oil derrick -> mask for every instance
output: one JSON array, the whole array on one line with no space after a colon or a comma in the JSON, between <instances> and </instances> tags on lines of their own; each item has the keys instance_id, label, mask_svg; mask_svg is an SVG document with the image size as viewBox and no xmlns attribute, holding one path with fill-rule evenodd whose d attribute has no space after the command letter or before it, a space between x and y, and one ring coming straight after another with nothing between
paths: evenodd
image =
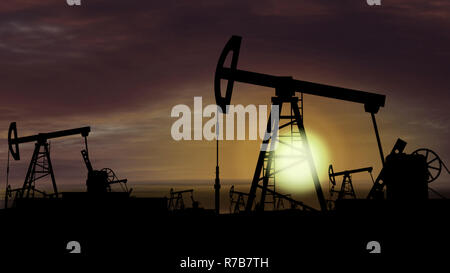
<instances>
[{"instance_id":1,"label":"oil derrick","mask_svg":"<svg viewBox=\"0 0 450 273\"><path fill-rule=\"evenodd\" d=\"M178 210L184 210L185 206L183 196L185 194L190 194L190 198L192 202L192 207L193 209L197 209L199 205L198 201L195 201L193 194L194 190L192 189L180 191L174 191L172 187L170 190L170 195L168 209L173 211Z\"/></svg>"},{"instance_id":2,"label":"oil derrick","mask_svg":"<svg viewBox=\"0 0 450 273\"><path fill-rule=\"evenodd\" d=\"M53 169L50 159L50 142L46 142L41 145L35 143L35 151L32 157L25 180L23 188L22 187L21 197L31 198L35 198L35 193L39 193L44 196L53 196L47 194L43 191L36 188L35 183L38 180L50 175L54 191L54 195L57 196L58 194L54 176Z\"/></svg>"},{"instance_id":3,"label":"oil derrick","mask_svg":"<svg viewBox=\"0 0 450 273\"><path fill-rule=\"evenodd\" d=\"M310 170L315 184L320 184L316 170L312 160L312 155L309 147L303 122L303 109L302 104L303 100L289 92L277 91L277 96L272 98L272 104L278 111L279 122L273 122L267 130L276 130L276 133L272 133L272 137L268 138L264 144L271 146L268 151L261 151L260 156L262 155L263 159L262 165L258 164L255 171L250 194L255 194L255 187L262 189L259 203L257 205L257 209L261 210L265 210L265 204L271 204L275 210L281 206L283 199L276 190L276 174L284 169L276 170L275 165L276 158L288 158L293 161L292 166L302 163L306 161L310 166ZM278 145L288 146L290 153L289 155L280 155L276 153ZM319 200L323 197L320 186L315 188L318 193ZM290 132L283 134L280 133L283 128L288 128ZM301 150L293 142L299 142L303 144ZM287 114L283 114L283 110L286 103L288 108ZM285 93L290 93L290 96L285 96Z\"/></svg>"},{"instance_id":4,"label":"oil derrick","mask_svg":"<svg viewBox=\"0 0 450 273\"><path fill-rule=\"evenodd\" d=\"M7 207L8 199L11 198L13 193L15 194L15 198L35 198L37 193L44 197L52 197L57 196L57 189L54 177L53 169L50 160L50 142L40 145L39 147L36 142L35 150L32 156L23 187L22 188L12 189L10 185L8 185L6 190L5 207ZM52 185L54 189L54 194L48 194L44 191L36 188L36 181L44 178L50 175L52 181Z\"/></svg>"},{"instance_id":5,"label":"oil derrick","mask_svg":"<svg viewBox=\"0 0 450 273\"><path fill-rule=\"evenodd\" d=\"M48 140L63 137L80 134L85 139L85 143L87 146L87 137L90 131L90 127L85 127L46 133L41 133L34 135L23 137L17 137L17 127L15 122L11 122L8 132L8 140L9 152L14 160L20 160L19 144L35 142L35 147L33 152L22 188L15 189L11 189L10 185L7 185L5 200L6 205L8 202L8 198L11 197L13 192L15 193L15 202L19 199L30 198L34 198L36 192L45 198L50 197L54 197L58 198L58 192L51 160ZM54 193L49 194L42 190L37 189L36 182L47 176L50 176ZM9 176L9 154L8 157L8 166L7 168Z\"/></svg>"},{"instance_id":6,"label":"oil derrick","mask_svg":"<svg viewBox=\"0 0 450 273\"><path fill-rule=\"evenodd\" d=\"M237 69L241 40L240 36L232 36L225 46L220 56L216 69L214 87L216 102L223 113L227 113L227 105L230 105L234 82L241 82L275 89L275 97L272 97L272 109L278 108L278 119L271 114L268 121L265 137L259 155L251 185L245 210L249 212L254 209L263 210L266 202L266 195L272 192L277 195L276 191L270 189L270 181L273 175L282 170L273 171L273 151L277 142L282 143L278 136L278 130L288 126L296 127L303 145L300 157L308 163L321 210L327 209L325 200L309 146L303 122L302 104L298 105L299 97L295 94L299 92L302 99L303 94L308 94L364 104L365 111L371 114L381 158L383 154L376 124L375 115L385 102L385 96L377 94L305 81L296 80L291 77L276 76L241 70ZM286 116L282 115L281 111L284 104L288 104L292 113ZM221 86L221 80L227 80L226 93L222 97ZM260 201L258 206L254 206L257 189L261 189ZM232 52L230 67L224 67L226 57ZM290 120L283 124L279 124L281 120ZM269 152L264 148L270 145ZM282 144L290 145L286 141Z\"/></svg>"},{"instance_id":7,"label":"oil derrick","mask_svg":"<svg viewBox=\"0 0 450 273\"><path fill-rule=\"evenodd\" d=\"M329 173L330 191L330 197L333 197L334 192L338 194L336 201L337 200L341 200L347 197L351 198L356 199L356 195L354 189L351 175L355 173L368 172L372 178L372 173L373 168L371 167L364 168L349 170L347 170L340 172L335 173L331 164L330 163L328 173ZM334 190L337 185L336 181L336 177L340 177L341 175L343 178L341 184L340 190Z\"/></svg>"}]
</instances>

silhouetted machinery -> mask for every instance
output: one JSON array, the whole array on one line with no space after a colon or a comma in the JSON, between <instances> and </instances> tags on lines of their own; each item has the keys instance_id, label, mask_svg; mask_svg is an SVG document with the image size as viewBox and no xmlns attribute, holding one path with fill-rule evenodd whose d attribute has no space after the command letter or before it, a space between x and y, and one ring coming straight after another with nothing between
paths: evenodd
<instances>
[{"instance_id":1,"label":"silhouetted machinery","mask_svg":"<svg viewBox=\"0 0 450 273\"><path fill-rule=\"evenodd\" d=\"M331 164L330 163L328 172L329 174L329 181L331 185L330 190L330 197L332 197L334 193L338 193L337 200L345 199L347 196L356 200L356 196L353 185L351 175L356 173L367 172L371 175L373 168L371 167L361 168L359 169L347 170L335 173ZM334 189L337 184L336 182L336 178L341 176L343 177L339 191Z\"/></svg>"},{"instance_id":2,"label":"silhouetted machinery","mask_svg":"<svg viewBox=\"0 0 450 273\"><path fill-rule=\"evenodd\" d=\"M190 194L190 198L192 202L192 208L196 210L199 206L199 202L194 200L193 194L194 190L192 189L180 191L174 191L172 187L170 190L170 195L168 209L171 210L184 210L185 208L184 200L183 198L183 194Z\"/></svg>"},{"instance_id":3,"label":"silhouetted machinery","mask_svg":"<svg viewBox=\"0 0 450 273\"><path fill-rule=\"evenodd\" d=\"M407 143L400 139L398 139L391 152L386 158L384 166L380 172L372 188L367 197L369 199L384 199L396 201L408 201L427 200L429 190L439 195L439 193L429 187L429 184L437 179L441 173L443 167L449 174L449 170L436 153L428 149L421 148L410 154L403 153Z\"/></svg>"},{"instance_id":4,"label":"silhouetted machinery","mask_svg":"<svg viewBox=\"0 0 450 273\"><path fill-rule=\"evenodd\" d=\"M216 70L214 84L216 103L221 109L223 113L227 113L227 105L230 105L233 87L235 81L261 86L275 88L275 95L272 99L272 106L278 106L279 118L288 122L281 124L278 120L269 118L266 133L266 137L263 141L263 145L272 147L267 151L261 148L246 205L246 211L253 211L257 189L261 188L261 196L260 201L254 208L258 210L264 210L266 194L277 194L274 185L269 183L274 177L277 172L273 166L275 142L288 146L293 150L297 151L296 155L299 162L306 161L309 165L321 210L327 210L326 203L308 143L303 121L303 93L319 96L364 104L365 111L371 114L381 158L384 159L383 153L374 114L385 104L385 96L378 94L321 84L298 80L288 77L275 76L236 69L237 65L241 41L241 37L232 36L225 46L219 58ZM287 141L278 140L278 130L289 126L291 130L291 136L295 133L303 144L301 152ZM224 98L221 91L221 80L228 80ZM231 63L229 68L223 66L230 51L232 52ZM290 108L289 114L282 115L282 107L286 102ZM295 93L301 93L301 98L297 97ZM270 135L273 130L274 134Z\"/></svg>"},{"instance_id":5,"label":"silhouetted machinery","mask_svg":"<svg viewBox=\"0 0 450 273\"><path fill-rule=\"evenodd\" d=\"M100 194L102 193L111 192L111 185L116 184L120 185L123 192L131 193L132 189L128 190L127 185L127 179L118 179L113 170L109 168L104 168L100 170L94 170L90 161L87 150L82 150L81 153L88 171L88 177L86 183L88 193Z\"/></svg>"},{"instance_id":6,"label":"silhouetted machinery","mask_svg":"<svg viewBox=\"0 0 450 273\"><path fill-rule=\"evenodd\" d=\"M9 176L9 154L11 154L14 160L20 160L19 144L34 142L35 146L27 172L25 180L22 188L16 189L11 189L10 185L7 185L5 203L8 203L8 197L12 197L12 193L15 192L15 198L31 198L35 196L35 193L39 193L44 197L58 197L58 191L53 170L52 163L50 157L50 152L48 140L58 138L75 135L81 135L85 140L85 145L87 145L87 137L90 131L90 127L85 127L59 131L46 133L41 133L34 135L22 137L18 137L17 131L16 122L11 122L8 132L8 145L9 147L7 172ZM36 181L45 177L50 175L53 188L53 194L48 194L44 191L36 188Z\"/></svg>"},{"instance_id":7,"label":"silhouetted machinery","mask_svg":"<svg viewBox=\"0 0 450 273\"><path fill-rule=\"evenodd\" d=\"M279 209L284 208L284 201L287 201L292 209L300 208L301 210L308 211L317 211L317 210L304 204L304 203L291 198L290 194L282 194L278 192L274 191L270 189L267 189L268 192L273 195L275 202L274 207L274 211ZM230 213L238 213L245 210L246 204L246 200L250 194L234 190L234 184L230 189L229 196L230 194ZM235 195L237 197L235 200Z\"/></svg>"},{"instance_id":8,"label":"silhouetted machinery","mask_svg":"<svg viewBox=\"0 0 450 273\"><path fill-rule=\"evenodd\" d=\"M88 193L92 193L97 194L102 193L111 192L111 185L116 184L120 185L123 192L130 193L126 185L128 179L118 179L113 170L106 168L99 170L94 170L88 156L88 152L87 137L90 131L90 127L85 127L46 133L41 133L34 135L23 137L18 137L16 123L11 122L8 133L8 150L7 183L5 198L5 208L7 208L9 199L14 195L14 207L18 200L35 198L37 192L41 198L59 198L60 194L58 190L50 156L50 150L48 140L58 138L75 135L81 135L84 139L85 149L81 151L85 163L88 170L87 189ZM30 142L35 142L35 147L22 188L12 189L8 182L9 174L9 155L11 154L14 160L20 160L19 144L27 143ZM53 193L49 194L43 190L36 187L36 181L44 178L50 176L53 189ZM78 193L63 193L63 197L72 197L76 196L81 197Z\"/></svg>"},{"instance_id":9,"label":"silhouetted machinery","mask_svg":"<svg viewBox=\"0 0 450 273\"><path fill-rule=\"evenodd\" d=\"M233 213L238 213L241 211L245 210L246 202L246 198L248 198L248 193L241 192L234 189L234 185L233 184L230 188L229 194L230 200L230 212Z\"/></svg>"}]
</instances>

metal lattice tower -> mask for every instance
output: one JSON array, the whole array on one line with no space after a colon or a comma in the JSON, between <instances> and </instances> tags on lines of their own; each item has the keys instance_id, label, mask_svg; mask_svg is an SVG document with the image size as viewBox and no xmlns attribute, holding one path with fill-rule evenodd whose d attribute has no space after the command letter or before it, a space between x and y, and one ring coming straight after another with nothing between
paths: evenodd
<instances>
[{"instance_id":1,"label":"metal lattice tower","mask_svg":"<svg viewBox=\"0 0 450 273\"><path fill-rule=\"evenodd\" d=\"M39 142L35 144L35 149L33 153L24 183L20 194L22 198L35 198L35 192L41 193L42 195L47 196L47 194L43 191L36 189L36 181L44 178L50 175L55 196L57 197L58 193L52 166L50 158L50 148L48 142L39 143Z\"/></svg>"},{"instance_id":2,"label":"metal lattice tower","mask_svg":"<svg viewBox=\"0 0 450 273\"><path fill-rule=\"evenodd\" d=\"M270 137L263 141L263 144L270 145L269 151L261 150L260 154L254 175L250 191L246 209L248 211L252 210L254 201L256 197L256 189L260 187L261 191L260 200L255 209L260 210L264 210L265 204L270 203L276 210L282 203L277 201L276 187L276 174L283 171L288 168L305 161L309 163L310 169L318 197L321 207L325 202L315 166L313 162L303 123L303 100L302 96L299 98L293 95L285 96L290 92L279 92L280 96L272 97L272 106L278 106L279 122L269 119L266 133L270 133ZM292 152L288 157L295 162L291 165L281 169L275 170L275 158L280 157L286 157L286 155L276 155L276 148L278 144L288 146ZM283 115L282 109L284 104L289 104L289 114ZM283 128L290 128L289 134L278 134ZM300 150L294 142L301 142L301 148ZM270 132L277 129L276 133ZM266 200L268 196L270 196L270 200Z\"/></svg>"},{"instance_id":3,"label":"metal lattice tower","mask_svg":"<svg viewBox=\"0 0 450 273\"><path fill-rule=\"evenodd\" d=\"M352 177L348 174L349 175L344 175L343 181L341 186L341 190L339 192L338 196L338 200L345 199L346 197L347 196L351 198L356 199L356 195L354 189L351 178Z\"/></svg>"}]
</instances>

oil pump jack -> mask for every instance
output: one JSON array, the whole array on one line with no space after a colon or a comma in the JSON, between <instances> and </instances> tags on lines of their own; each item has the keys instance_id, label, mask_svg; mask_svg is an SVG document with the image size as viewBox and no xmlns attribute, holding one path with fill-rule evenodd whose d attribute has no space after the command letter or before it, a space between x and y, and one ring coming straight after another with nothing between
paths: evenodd
<instances>
[{"instance_id":1,"label":"oil pump jack","mask_svg":"<svg viewBox=\"0 0 450 273\"><path fill-rule=\"evenodd\" d=\"M303 149L299 158L308 162L321 210L325 211L327 207L309 146L303 122L303 93L313 95L363 104L366 112L370 113L372 120L382 162L384 158L375 117L380 107L385 105L385 96L378 94L344 88L299 80L288 77L277 76L241 70L237 69L241 40L240 36L232 36L225 46L219 58L215 73L214 88L216 103L225 115L227 111L226 105L230 105L234 82L241 82L275 89L275 95L272 99L272 106L278 106L278 116L280 120L289 120L282 124L270 117L267 124L266 137L263 141L263 145L271 145L276 141L283 143L275 135L270 133L274 130L277 132L284 127L291 126L291 134L294 127L303 143ZM258 210L264 210L266 193L275 191L268 189L270 180L279 171L275 171L272 165L274 159L272 150L266 151L261 149L252 181L246 206L246 212L253 211L257 188L261 188L261 198L258 206L254 207ZM291 107L290 115L281 115L282 106L286 103ZM227 80L226 92L223 98L221 90L221 80ZM230 67L224 67L224 62L232 51ZM297 93L301 95L299 100Z\"/></svg>"},{"instance_id":2,"label":"oil pump jack","mask_svg":"<svg viewBox=\"0 0 450 273\"><path fill-rule=\"evenodd\" d=\"M8 197L11 197L13 191L16 193L15 198L27 198L34 197L36 192L41 194L45 197L54 197L58 198L58 191L52 164L50 157L49 145L48 140L58 138L75 135L80 135L84 138L86 147L87 145L87 137L90 131L90 127L85 127L39 134L22 137L18 137L16 122L11 122L8 132L8 140L9 152L15 161L20 160L19 144L35 142L35 146L22 188L12 189L7 185L5 202L7 203ZM37 180L38 180L43 178L50 175L53 189L53 194L48 194L42 190L38 190L35 186ZM9 156L8 158L8 166L9 164ZM9 165L7 171L9 173Z\"/></svg>"},{"instance_id":3,"label":"oil pump jack","mask_svg":"<svg viewBox=\"0 0 450 273\"><path fill-rule=\"evenodd\" d=\"M449 174L449 170L445 164L435 152L429 149L421 148L414 151L410 154L405 153L406 142L398 138L390 153L387 157L379 174L374 182L372 187L366 199L379 200L407 201L428 200L428 191L432 191L435 195L446 198L430 187L429 184L437 179L440 175L443 169Z\"/></svg>"},{"instance_id":4,"label":"oil pump jack","mask_svg":"<svg viewBox=\"0 0 450 273\"><path fill-rule=\"evenodd\" d=\"M86 183L88 193L99 194L105 193L107 192L111 192L111 185L115 184L119 184L121 187L123 192L130 194L132 189L128 190L126 183L127 183L127 179L118 179L116 175L112 169L108 168L104 168L100 170L94 170L90 161L87 149L81 151L82 156L88 171L88 177Z\"/></svg>"},{"instance_id":5,"label":"oil pump jack","mask_svg":"<svg viewBox=\"0 0 450 273\"><path fill-rule=\"evenodd\" d=\"M34 135L22 137L17 137L17 127L15 122L12 122L9 127L8 138L9 154L11 154L14 160L20 160L19 144L35 142L35 148L29 165L24 183L22 187L17 189L11 189L10 185L7 185L5 200L5 207L8 207L8 198L12 197L12 193L15 193L15 199L34 198L36 193L40 194L45 198L58 198L60 194L58 191L52 164L50 157L50 152L48 140L58 138L80 134L84 139L85 148L81 152L88 171L88 177L86 183L88 193L98 194L111 192L111 185L115 184L119 184L123 192L130 194L132 190L126 187L127 179L118 179L114 171L109 168L104 168L100 170L94 170L90 161L88 153L87 137L90 131L90 127L85 127L46 133L41 133ZM49 194L42 190L36 188L36 181L48 176L52 177L51 178L53 193ZM9 155L7 171L9 174Z\"/></svg>"},{"instance_id":6,"label":"oil pump jack","mask_svg":"<svg viewBox=\"0 0 450 273\"><path fill-rule=\"evenodd\" d=\"M369 173L371 177L373 182L372 172L373 168L369 167L343 171L335 173L332 165L329 165L328 173L329 175L330 188L329 193L330 191L330 197L332 197L334 192L338 194L337 199L338 200L344 199L348 195L350 198L357 199L354 189L352 181L351 175L356 173L367 172ZM335 190L336 185L337 185L336 181L336 177L340 177L341 176L343 177L341 185L340 190Z\"/></svg>"}]
</instances>

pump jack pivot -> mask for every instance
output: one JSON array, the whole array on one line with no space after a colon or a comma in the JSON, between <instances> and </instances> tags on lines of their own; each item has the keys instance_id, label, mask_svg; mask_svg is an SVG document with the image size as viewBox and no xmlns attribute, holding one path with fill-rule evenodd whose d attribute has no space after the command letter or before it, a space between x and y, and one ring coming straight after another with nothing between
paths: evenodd
<instances>
[{"instance_id":1,"label":"pump jack pivot","mask_svg":"<svg viewBox=\"0 0 450 273\"><path fill-rule=\"evenodd\" d=\"M298 98L295 95L296 92L331 98L364 104L365 111L371 113L373 121L375 122L374 113L378 112L379 108L384 106L385 102L385 96L378 94L321 84L293 79L292 77L282 77L241 70L236 69L239 55L241 41L241 37L237 36L232 36L225 46L220 56L216 69L214 84L216 103L221 108L223 113L227 113L227 107L231 102L233 87L235 81L261 86L274 88L276 91L276 96L272 98L272 105L279 105L279 112L283 103L288 103L290 104L294 114L287 118L292 120L284 125L272 124L270 118L268 124L266 134L270 134L272 129L278 130L285 126L294 124L298 129L304 143L304 156L309 163L312 176L321 210L327 210L326 203L312 158L312 155L308 145L305 131L303 125L303 118L297 105ZM268 183L268 178L275 173L270 171L271 154L267 155L266 151L260 151L256 169L253 178L246 207L247 212L252 210L257 188L263 179L262 195L261 197L260 208L264 208L264 197ZM226 90L225 97L222 96L221 87L221 80L228 80ZM232 53L230 68L224 67L225 60L230 52ZM382 154L376 123L374 123L381 154ZM267 144L271 141L277 141L269 138L262 143ZM268 161L266 167L264 167L264 161ZM261 170L266 170L261 177Z\"/></svg>"}]
</instances>

